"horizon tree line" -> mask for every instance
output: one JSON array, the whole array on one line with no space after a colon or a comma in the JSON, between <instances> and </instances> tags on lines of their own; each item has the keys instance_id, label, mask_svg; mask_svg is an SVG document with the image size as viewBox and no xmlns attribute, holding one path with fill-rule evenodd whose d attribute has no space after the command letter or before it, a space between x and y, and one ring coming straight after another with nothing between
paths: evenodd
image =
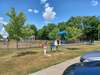
<instances>
[{"instance_id":1,"label":"horizon tree line","mask_svg":"<svg viewBox=\"0 0 100 75\"><path fill-rule=\"evenodd\" d=\"M22 39L28 38L29 37L33 35L37 36L36 37L36 39L45 40L53 40L57 38L58 37L57 34L58 32L63 31L67 32L69 34L65 36L64 36L63 40L88 40L92 41L95 40L99 40L100 38L100 17L94 16L75 16L75 17L73 16L67 20L63 22L61 22L57 24L52 23L48 23L47 25L42 27L42 28L38 30L34 24L26 24L26 17L24 13L25 12L21 12L17 13L15 9L16 8L10 8L12 9L8 12L7 13L8 18L9 16L9 21L7 25L5 27L6 30L9 34L9 39L13 39L17 41L17 42L21 40Z\"/></svg>"}]
</instances>

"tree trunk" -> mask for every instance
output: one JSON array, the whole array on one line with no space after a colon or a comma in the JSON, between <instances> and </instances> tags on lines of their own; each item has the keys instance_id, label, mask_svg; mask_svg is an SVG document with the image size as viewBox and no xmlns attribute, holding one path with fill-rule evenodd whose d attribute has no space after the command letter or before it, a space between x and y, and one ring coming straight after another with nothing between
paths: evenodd
<instances>
[{"instance_id":1,"label":"tree trunk","mask_svg":"<svg viewBox=\"0 0 100 75\"><path fill-rule=\"evenodd\" d=\"M9 49L9 39L7 42L7 49Z\"/></svg>"},{"instance_id":2,"label":"tree trunk","mask_svg":"<svg viewBox=\"0 0 100 75\"><path fill-rule=\"evenodd\" d=\"M16 46L18 49L18 40L16 40Z\"/></svg>"},{"instance_id":3,"label":"tree trunk","mask_svg":"<svg viewBox=\"0 0 100 75\"><path fill-rule=\"evenodd\" d=\"M100 40L100 32L98 30L98 40Z\"/></svg>"}]
</instances>

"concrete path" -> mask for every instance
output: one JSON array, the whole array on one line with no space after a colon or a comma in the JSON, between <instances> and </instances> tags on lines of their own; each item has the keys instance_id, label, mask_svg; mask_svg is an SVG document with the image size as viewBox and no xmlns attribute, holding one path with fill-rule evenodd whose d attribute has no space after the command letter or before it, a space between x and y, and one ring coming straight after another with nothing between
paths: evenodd
<instances>
[{"instance_id":1,"label":"concrete path","mask_svg":"<svg viewBox=\"0 0 100 75\"><path fill-rule=\"evenodd\" d=\"M78 58L71 59L64 62L63 63L52 66L46 69L44 69L35 73L31 74L28 75L62 75L65 69L70 65L74 63L75 63L79 62L79 58L81 57L76 57Z\"/></svg>"}]
</instances>

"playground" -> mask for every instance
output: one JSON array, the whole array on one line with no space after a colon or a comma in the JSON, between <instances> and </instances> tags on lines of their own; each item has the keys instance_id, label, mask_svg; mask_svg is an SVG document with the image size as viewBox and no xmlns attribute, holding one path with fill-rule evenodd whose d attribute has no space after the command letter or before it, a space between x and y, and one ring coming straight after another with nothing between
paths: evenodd
<instances>
[{"instance_id":1,"label":"playground","mask_svg":"<svg viewBox=\"0 0 100 75\"><path fill-rule=\"evenodd\" d=\"M65 2L68 0L58 0L52 1L52 2L48 0L21 0L1 0L1 7L0 26L0 75L27 75L41 70L49 67L63 62L73 58L78 57L89 51L100 50L100 19L99 15L95 16L90 15L91 11L87 14L83 12L83 8L80 7L90 7L84 4L86 1L81 4L79 3L81 2L82 1L75 2L75 5L74 7L69 5L74 5L71 1L71 4L69 2ZM78 6L82 11L78 13L76 12L79 11L79 10L76 5L81 5L85 5L86 6ZM69 7L73 7L74 8L69 8ZM87 15L88 16L83 16L83 15ZM55 7L57 7L56 9L55 11ZM54 2L54 5L52 5L53 3ZM79 15L77 14L82 13ZM98 2L95 3L98 4ZM56 2L56 1L57 1L57 5ZM71 14L70 12L71 9ZM98 10L97 13L98 15Z\"/></svg>"},{"instance_id":2,"label":"playground","mask_svg":"<svg viewBox=\"0 0 100 75\"><path fill-rule=\"evenodd\" d=\"M10 40L6 37L10 36L8 34L4 35L6 34L3 35L3 40L0 41L0 74L3 75L28 75L28 74L36 72L43 69L51 66L54 65L58 64L65 61L79 56L87 52L99 49L100 47L100 42L94 42L94 43L90 45L91 44L85 44L80 42L76 40L77 41L70 41L68 44L68 41L64 40L62 40L66 34L67 36L67 32L63 31L62 31L55 33L57 34L57 38L54 40L33 40L33 38L21 39L23 40L18 41L14 40Z\"/></svg>"}]
</instances>

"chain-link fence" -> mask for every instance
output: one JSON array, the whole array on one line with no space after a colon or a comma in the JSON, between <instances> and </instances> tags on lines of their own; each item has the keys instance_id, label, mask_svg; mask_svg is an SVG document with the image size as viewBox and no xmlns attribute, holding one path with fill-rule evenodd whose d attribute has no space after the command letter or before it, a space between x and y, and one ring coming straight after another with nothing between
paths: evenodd
<instances>
[{"instance_id":1,"label":"chain-link fence","mask_svg":"<svg viewBox=\"0 0 100 75\"><path fill-rule=\"evenodd\" d=\"M0 49L11 48L18 48L16 47L21 48L31 48L40 47L43 41L41 40L23 40L16 42L18 41L12 40L10 41L0 41Z\"/></svg>"}]
</instances>

